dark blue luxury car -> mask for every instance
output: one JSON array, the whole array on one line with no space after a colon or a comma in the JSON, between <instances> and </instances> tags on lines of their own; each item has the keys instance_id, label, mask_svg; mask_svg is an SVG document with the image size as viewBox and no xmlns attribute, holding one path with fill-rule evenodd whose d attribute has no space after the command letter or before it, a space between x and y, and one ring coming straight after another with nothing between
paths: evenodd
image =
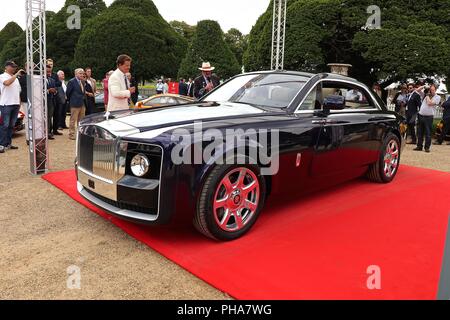
<instances>
[{"instance_id":1,"label":"dark blue luxury car","mask_svg":"<svg viewBox=\"0 0 450 320\"><path fill-rule=\"evenodd\" d=\"M232 240L240 237L252 227L263 210L266 198L278 195L294 197L300 192L318 184L347 176L351 178L366 175L370 180L380 183L391 183L399 170L400 156L406 130L402 116L387 110L380 98L363 84L351 78L332 74L313 74L284 71L245 73L234 77L194 103L140 111L134 110L113 113L107 118L102 114L92 115L81 122L78 132L76 167L80 194L95 205L121 218L144 224L166 224L177 218L188 218L202 234L217 240Z\"/></svg>"}]
</instances>

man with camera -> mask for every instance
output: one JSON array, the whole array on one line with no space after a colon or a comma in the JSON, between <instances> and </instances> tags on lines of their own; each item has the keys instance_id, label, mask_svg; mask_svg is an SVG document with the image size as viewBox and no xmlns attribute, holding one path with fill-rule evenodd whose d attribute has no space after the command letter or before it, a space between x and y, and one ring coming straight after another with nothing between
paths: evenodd
<instances>
[{"instance_id":1,"label":"man with camera","mask_svg":"<svg viewBox=\"0 0 450 320\"><path fill-rule=\"evenodd\" d=\"M426 94L419 111L418 118L418 123L417 134L418 138L417 147L414 151L423 151L423 141L425 135L425 152L429 153L431 145L432 140L431 136L434 116L434 112L439 105L441 99L440 96L436 94L437 89L435 84L432 84L429 88L428 93ZM424 89L424 86L418 89L420 91Z\"/></svg>"},{"instance_id":2,"label":"man with camera","mask_svg":"<svg viewBox=\"0 0 450 320\"><path fill-rule=\"evenodd\" d=\"M17 77L26 73L21 69L16 72L18 65L13 61L7 61L5 64L5 72L0 75L0 111L3 121L0 125L0 153L4 153L7 149L18 149L18 147L12 145L12 141L13 129L17 119L20 107L20 97L21 87Z\"/></svg>"}]
</instances>

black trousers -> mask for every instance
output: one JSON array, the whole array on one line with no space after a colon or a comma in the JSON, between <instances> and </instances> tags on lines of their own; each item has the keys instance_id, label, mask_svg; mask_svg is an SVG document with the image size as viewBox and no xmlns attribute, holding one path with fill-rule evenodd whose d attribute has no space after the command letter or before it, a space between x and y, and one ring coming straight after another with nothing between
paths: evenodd
<instances>
[{"instance_id":1,"label":"black trousers","mask_svg":"<svg viewBox=\"0 0 450 320\"><path fill-rule=\"evenodd\" d=\"M56 133L59 127L60 111L60 106L58 102L57 103L56 98L54 98L53 101L54 109L53 113L52 126L52 131L50 132Z\"/></svg>"},{"instance_id":2,"label":"black trousers","mask_svg":"<svg viewBox=\"0 0 450 320\"><path fill-rule=\"evenodd\" d=\"M53 132L53 122L55 106L54 105L54 101L53 97L48 96L47 99L47 119L48 135L51 135Z\"/></svg>"},{"instance_id":3,"label":"black trousers","mask_svg":"<svg viewBox=\"0 0 450 320\"><path fill-rule=\"evenodd\" d=\"M419 148L423 148L424 137L425 139L425 149L430 149L432 140L431 134L433 123L434 116L423 116L419 114L418 117L418 125L417 132L418 138L417 145Z\"/></svg>"},{"instance_id":4,"label":"black trousers","mask_svg":"<svg viewBox=\"0 0 450 320\"><path fill-rule=\"evenodd\" d=\"M68 127L66 122L67 112L67 102L61 103L62 102L58 102L59 106L58 105L59 111L59 118L58 127L62 128L66 128Z\"/></svg>"},{"instance_id":5,"label":"black trousers","mask_svg":"<svg viewBox=\"0 0 450 320\"><path fill-rule=\"evenodd\" d=\"M417 113L412 114L408 113L407 112L406 116L408 128L407 131L407 136L410 136L412 139L412 143L416 143L417 139L416 132L416 127Z\"/></svg>"},{"instance_id":6,"label":"black trousers","mask_svg":"<svg viewBox=\"0 0 450 320\"><path fill-rule=\"evenodd\" d=\"M448 119L443 119L444 125L441 131L441 133L438 138L438 143L443 143L445 140L446 135L449 135L450 133L450 118L446 118Z\"/></svg>"}]
</instances>

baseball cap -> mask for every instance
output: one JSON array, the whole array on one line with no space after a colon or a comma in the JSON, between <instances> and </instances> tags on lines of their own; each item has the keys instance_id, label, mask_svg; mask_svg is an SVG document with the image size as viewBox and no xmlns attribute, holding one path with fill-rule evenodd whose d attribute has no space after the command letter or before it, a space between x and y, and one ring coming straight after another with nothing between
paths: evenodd
<instances>
[{"instance_id":1,"label":"baseball cap","mask_svg":"<svg viewBox=\"0 0 450 320\"><path fill-rule=\"evenodd\" d=\"M19 66L13 61L11 60L7 61L6 60L5 67L10 66L16 68Z\"/></svg>"}]
</instances>

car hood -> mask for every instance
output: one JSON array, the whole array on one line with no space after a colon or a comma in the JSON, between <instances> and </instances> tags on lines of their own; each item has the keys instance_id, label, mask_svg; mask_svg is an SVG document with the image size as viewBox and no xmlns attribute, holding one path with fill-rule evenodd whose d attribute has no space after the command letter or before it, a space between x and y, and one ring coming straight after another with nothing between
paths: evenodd
<instances>
[{"instance_id":1,"label":"car hood","mask_svg":"<svg viewBox=\"0 0 450 320\"><path fill-rule=\"evenodd\" d=\"M104 113L91 116L85 119L81 125L96 124L118 135L122 132L133 129L143 132L151 130L168 128L179 127L191 124L197 121L207 122L238 117L246 117L259 116L262 114L269 113L269 111L261 108L246 104L228 103L211 103L200 103L158 108L141 111L126 110L112 113L110 119L106 120Z\"/></svg>"}]
</instances>

